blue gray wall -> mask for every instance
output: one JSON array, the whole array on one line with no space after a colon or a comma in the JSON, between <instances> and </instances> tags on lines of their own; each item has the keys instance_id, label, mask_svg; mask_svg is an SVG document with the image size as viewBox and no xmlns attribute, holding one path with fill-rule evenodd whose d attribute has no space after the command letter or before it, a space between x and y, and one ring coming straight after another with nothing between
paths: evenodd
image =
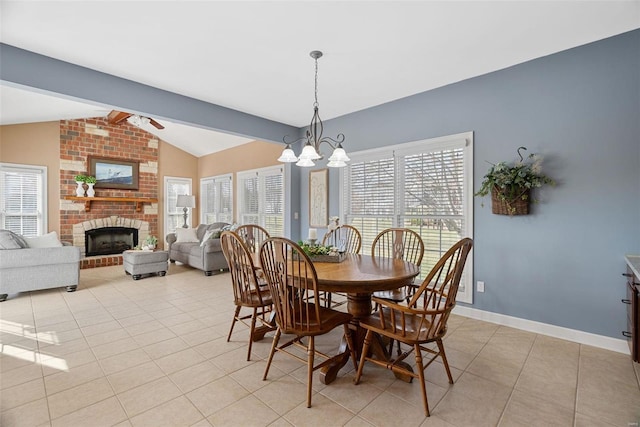
<instances>
[{"instance_id":1,"label":"blue gray wall","mask_svg":"<svg viewBox=\"0 0 640 427\"><path fill-rule=\"evenodd\" d=\"M515 160L517 147L522 146L545 157L543 171L557 180L558 186L537 191L541 203L533 206L532 215L520 217L492 215L489 200L476 199L474 203L474 281L485 280L486 292L474 294L474 308L618 338L626 327L625 307L619 302L624 296L625 253L640 253L640 30L618 36L335 119L325 123L325 134L345 133L347 140L344 145L348 152L474 130L474 187L476 191L491 162ZM333 170L330 176L330 215L339 215L339 174ZM302 181L301 206L303 212L307 205L306 186ZM303 222L300 229L309 227Z\"/></svg>"}]
</instances>

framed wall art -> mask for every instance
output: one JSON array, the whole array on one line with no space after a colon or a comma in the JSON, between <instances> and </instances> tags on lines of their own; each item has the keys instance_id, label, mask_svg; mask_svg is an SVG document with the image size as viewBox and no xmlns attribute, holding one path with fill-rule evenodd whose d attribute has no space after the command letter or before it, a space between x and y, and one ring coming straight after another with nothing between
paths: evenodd
<instances>
[{"instance_id":1,"label":"framed wall art","mask_svg":"<svg viewBox=\"0 0 640 427\"><path fill-rule=\"evenodd\" d=\"M320 169L318 170L313 170L309 172L309 227L316 227L323 228L327 226L328 222L328 169Z\"/></svg>"},{"instance_id":2,"label":"framed wall art","mask_svg":"<svg viewBox=\"0 0 640 427\"><path fill-rule=\"evenodd\" d=\"M128 189L137 190L139 186L139 162L131 160L123 159L99 157L90 156L88 159L89 165L89 174L96 178L95 188Z\"/></svg>"}]
</instances>

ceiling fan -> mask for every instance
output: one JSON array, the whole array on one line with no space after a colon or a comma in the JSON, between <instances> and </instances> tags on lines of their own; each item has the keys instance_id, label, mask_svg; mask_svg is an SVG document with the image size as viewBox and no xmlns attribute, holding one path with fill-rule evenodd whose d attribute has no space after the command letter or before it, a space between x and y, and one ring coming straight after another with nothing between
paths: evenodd
<instances>
[{"instance_id":1,"label":"ceiling fan","mask_svg":"<svg viewBox=\"0 0 640 427\"><path fill-rule=\"evenodd\" d=\"M138 115L133 113L119 111L117 110L113 110L107 115L108 123L112 125L116 125L120 124L125 121L125 120L134 125L140 127L145 124L150 124L159 129L164 129L164 126L152 118L147 117Z\"/></svg>"}]
</instances>

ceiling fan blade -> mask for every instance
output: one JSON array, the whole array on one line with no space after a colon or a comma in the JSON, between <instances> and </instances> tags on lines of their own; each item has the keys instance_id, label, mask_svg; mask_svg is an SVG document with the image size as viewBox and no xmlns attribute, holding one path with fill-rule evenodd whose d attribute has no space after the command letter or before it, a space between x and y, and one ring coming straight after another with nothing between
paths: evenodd
<instances>
[{"instance_id":1,"label":"ceiling fan blade","mask_svg":"<svg viewBox=\"0 0 640 427\"><path fill-rule=\"evenodd\" d=\"M131 116L132 116L132 113L123 112L115 110L112 110L107 116L109 124L116 125L124 121Z\"/></svg>"},{"instance_id":2,"label":"ceiling fan blade","mask_svg":"<svg viewBox=\"0 0 640 427\"><path fill-rule=\"evenodd\" d=\"M157 128L158 129L164 129L164 126L162 125L158 122L152 118L149 118L150 122L150 124Z\"/></svg>"}]
</instances>

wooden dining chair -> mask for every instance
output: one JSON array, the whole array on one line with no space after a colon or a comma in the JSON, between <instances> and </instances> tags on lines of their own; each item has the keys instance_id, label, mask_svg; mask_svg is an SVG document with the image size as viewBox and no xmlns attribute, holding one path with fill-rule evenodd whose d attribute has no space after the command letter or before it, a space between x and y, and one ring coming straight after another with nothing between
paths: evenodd
<instances>
[{"instance_id":1,"label":"wooden dining chair","mask_svg":"<svg viewBox=\"0 0 640 427\"><path fill-rule=\"evenodd\" d=\"M442 339L447 331L447 321L456 303L456 296L466 260L473 243L471 239L465 237L448 250L435 265L411 298L408 304L400 304L385 299L373 298L378 306L376 312L360 320L359 324L366 332L362 353L354 381L357 385L362 377L364 362L369 362L414 378L419 378L426 417L430 415L424 376L424 371L437 357L441 358L451 385L453 380L446 356ZM410 350L399 355L395 360L380 360L367 355L375 333L411 346ZM416 373L401 362L412 353L415 353ZM433 355L425 365L422 356L422 351ZM436 342L438 350L431 349L424 345Z\"/></svg>"},{"instance_id":2,"label":"wooden dining chair","mask_svg":"<svg viewBox=\"0 0 640 427\"><path fill-rule=\"evenodd\" d=\"M257 254L259 250L260 246L264 241L270 237L270 235L268 231L262 227L256 224L247 224L239 226L235 231L236 233L240 237L251 252Z\"/></svg>"},{"instance_id":3,"label":"wooden dining chair","mask_svg":"<svg viewBox=\"0 0 640 427\"><path fill-rule=\"evenodd\" d=\"M360 252L362 239L358 229L350 225L340 225L335 229L328 232L323 236L322 245L327 246L336 246L341 252L352 253L356 254Z\"/></svg>"},{"instance_id":4,"label":"wooden dining chair","mask_svg":"<svg viewBox=\"0 0 640 427\"><path fill-rule=\"evenodd\" d=\"M269 323L267 316L271 311L273 304L271 294L265 281L261 283L256 274L256 269L249 249L240 237L234 231L223 231L220 238L223 253L227 261L234 292L234 301L236 308L227 339L229 343L235 324L239 321L250 328L247 360L250 361L252 342L263 338L266 332L275 329ZM251 314L241 315L241 310L244 306L252 310ZM262 325L257 331L255 322L260 319ZM245 322L250 318L250 323Z\"/></svg>"},{"instance_id":5,"label":"wooden dining chair","mask_svg":"<svg viewBox=\"0 0 640 427\"><path fill-rule=\"evenodd\" d=\"M325 246L333 246L338 248L341 252L357 254L360 252L362 241L361 235L357 228L347 224L336 227L337 228L328 232L323 236L322 245ZM335 307L343 304L347 302L344 298L340 301L333 300L331 292L321 292L321 298L324 302L326 307ZM342 296L346 297L347 296L337 293Z\"/></svg>"},{"instance_id":6,"label":"wooden dining chair","mask_svg":"<svg viewBox=\"0 0 640 427\"><path fill-rule=\"evenodd\" d=\"M390 228L382 231L376 236L372 244L371 255L374 257L381 257L399 259L412 263L420 267L424 254L424 242L418 233L408 228ZM411 284L410 287L387 291L378 291L373 294L374 297L383 298L397 302L407 300L412 293Z\"/></svg>"},{"instance_id":7,"label":"wooden dining chair","mask_svg":"<svg viewBox=\"0 0 640 427\"><path fill-rule=\"evenodd\" d=\"M352 318L351 314L330 309L314 303L312 298L308 298L309 293L318 294L318 283L316 271L310 259L296 243L285 238L272 237L266 240L261 247L259 254L263 270L273 299L277 326L263 379L267 379L272 360L276 352L282 352L307 364L307 407L311 407L312 379L314 371L337 361L344 357L344 353L332 356L317 351L315 347L315 336L326 334L342 324L349 349L355 367L356 359L349 324ZM283 334L291 334L293 338L280 345L279 341ZM307 355L306 360L294 351L295 346L302 348ZM314 356L318 356L324 360L314 366Z\"/></svg>"}]
</instances>

